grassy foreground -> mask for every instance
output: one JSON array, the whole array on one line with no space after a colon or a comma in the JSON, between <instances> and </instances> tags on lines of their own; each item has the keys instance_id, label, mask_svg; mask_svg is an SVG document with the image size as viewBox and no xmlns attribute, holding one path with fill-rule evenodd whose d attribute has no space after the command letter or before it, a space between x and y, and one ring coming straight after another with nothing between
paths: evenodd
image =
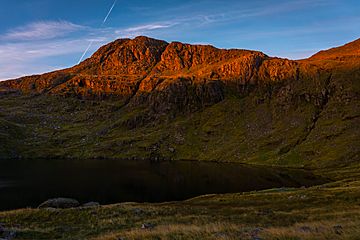
<instances>
[{"instance_id":1,"label":"grassy foreground","mask_svg":"<svg viewBox=\"0 0 360 240\"><path fill-rule=\"evenodd\" d=\"M80 208L64 210L46 209L25 209L0 213L0 221L7 229L16 232L16 239L95 239L99 240L126 239L286 239L360 239L360 182L354 178L330 183L305 189L275 189L246 193L202 196L182 202L173 202L157 204L139 203L127 203L91 208ZM142 224L150 224L143 228Z\"/></svg>"}]
</instances>

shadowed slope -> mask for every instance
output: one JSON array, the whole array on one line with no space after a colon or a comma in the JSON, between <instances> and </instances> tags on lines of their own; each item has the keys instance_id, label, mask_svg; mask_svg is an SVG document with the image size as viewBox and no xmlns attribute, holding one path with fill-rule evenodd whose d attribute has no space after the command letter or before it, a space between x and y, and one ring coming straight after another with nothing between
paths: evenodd
<instances>
[{"instance_id":1,"label":"shadowed slope","mask_svg":"<svg viewBox=\"0 0 360 240\"><path fill-rule=\"evenodd\" d=\"M145 37L132 39L121 39L102 47L90 58L75 67L43 75L27 77L0 83L3 96L0 101L1 119L22 126L25 137L17 140L17 150L12 152L7 149L2 157L90 157L144 157L230 161L297 166L326 167L356 164L359 159L360 144L360 99L360 81L359 40L341 47L321 52L309 59L298 61L270 57L258 51L217 49L211 46L170 43ZM20 97L5 93L9 91L19 91Z\"/></svg>"}]
</instances>

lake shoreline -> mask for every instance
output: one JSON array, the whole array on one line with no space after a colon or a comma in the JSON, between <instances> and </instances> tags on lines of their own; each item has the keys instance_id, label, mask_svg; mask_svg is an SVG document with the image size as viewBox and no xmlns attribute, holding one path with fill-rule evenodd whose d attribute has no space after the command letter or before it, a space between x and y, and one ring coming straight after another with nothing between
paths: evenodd
<instances>
[{"instance_id":1,"label":"lake shoreline","mask_svg":"<svg viewBox=\"0 0 360 240\"><path fill-rule=\"evenodd\" d=\"M233 163L208 162L200 161L158 161L144 160L84 159L74 160L64 159L29 159L25 160L4 160L0 161L3 167L0 171L0 181L5 184L0 190L0 194L5 197L0 200L1 210L17 209L24 207L35 207L45 200L60 197L73 198L83 202L95 201L105 205L120 202L148 202L157 203L173 201L182 201L208 194L215 194L236 193L275 188L302 187L307 187L330 182L331 180L303 169L294 169ZM12 184L5 186L7 182Z\"/></svg>"}]
</instances>

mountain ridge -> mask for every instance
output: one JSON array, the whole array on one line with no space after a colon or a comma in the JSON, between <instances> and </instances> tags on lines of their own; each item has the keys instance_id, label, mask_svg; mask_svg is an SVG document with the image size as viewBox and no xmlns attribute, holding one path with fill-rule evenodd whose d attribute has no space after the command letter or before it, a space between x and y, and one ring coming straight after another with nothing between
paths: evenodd
<instances>
[{"instance_id":1,"label":"mountain ridge","mask_svg":"<svg viewBox=\"0 0 360 240\"><path fill-rule=\"evenodd\" d=\"M259 51L218 49L208 45L193 45L176 42L170 43L145 37L117 40L102 47L91 57L75 67L42 75L25 77L0 83L3 92L0 97L0 124L6 126L0 133L0 142L4 143L0 149L1 156L7 158L58 157L83 158L102 157L106 158L151 157L170 159L188 159L228 161L286 166L324 167L356 164L359 159L360 151L359 117L360 113L360 63L358 54L358 40L342 47L322 52L317 56L298 61L271 57ZM13 136L12 140L7 140L8 136ZM339 57L333 57L335 51Z\"/></svg>"},{"instance_id":2,"label":"mountain ridge","mask_svg":"<svg viewBox=\"0 0 360 240\"><path fill-rule=\"evenodd\" d=\"M219 49L209 45L194 45L177 42L168 43L164 41L150 38L144 36L140 36L133 39L119 39L103 46L90 57L74 67L43 74L23 77L13 80L2 81L0 87L4 88L21 90L23 92L38 92L45 91L67 82L78 75L88 79L74 79L82 88L84 84L90 85L94 83L91 78L100 76L123 77L119 80L131 85L142 79L146 81L138 88L143 91L151 91L158 83L149 79L156 77L189 77L198 80L217 78L222 81L237 79L244 81L252 81L251 76L243 76L241 71L251 75L254 68L259 68L266 60L267 68L274 68L269 72L263 73L268 75L268 79L264 76L258 76L264 80L273 80L278 77L278 72L285 72L284 69L278 69L282 64L288 67L313 61L327 59L334 55L339 56L355 56L360 55L360 39L354 41L343 46L321 51L306 59L298 61L266 56L263 52L239 49ZM106 92L106 88L100 86L101 92ZM40 85L38 89L35 85ZM59 91L54 91L59 94ZM116 88L114 94L116 95Z\"/></svg>"},{"instance_id":3,"label":"mountain ridge","mask_svg":"<svg viewBox=\"0 0 360 240\"><path fill-rule=\"evenodd\" d=\"M359 56L360 54L360 39L358 39L338 47L334 47L329 49L320 51L312 56L308 59L326 59L339 57L348 56Z\"/></svg>"}]
</instances>

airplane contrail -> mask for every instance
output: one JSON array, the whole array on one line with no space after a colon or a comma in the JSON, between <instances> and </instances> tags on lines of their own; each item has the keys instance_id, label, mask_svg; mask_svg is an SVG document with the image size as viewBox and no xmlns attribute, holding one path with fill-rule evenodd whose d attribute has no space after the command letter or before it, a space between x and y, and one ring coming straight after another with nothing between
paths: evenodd
<instances>
[{"instance_id":1,"label":"airplane contrail","mask_svg":"<svg viewBox=\"0 0 360 240\"><path fill-rule=\"evenodd\" d=\"M104 19L103 24L101 25L105 24L112 11L115 6L117 2L117 0L115 0L113 4L108 13Z\"/></svg>"},{"instance_id":2,"label":"airplane contrail","mask_svg":"<svg viewBox=\"0 0 360 240\"><path fill-rule=\"evenodd\" d=\"M78 63L79 64L80 64L86 54L92 45L94 41L95 40L91 40L88 46L82 55Z\"/></svg>"},{"instance_id":3,"label":"airplane contrail","mask_svg":"<svg viewBox=\"0 0 360 240\"><path fill-rule=\"evenodd\" d=\"M101 28L102 28L104 24L105 24L109 17L117 2L117 0L115 0L113 4L105 17L100 27ZM91 40L88 46L84 52L79 60L78 64L80 64L83 59L88 51L89 51L90 48L94 42L94 40Z\"/></svg>"}]
</instances>

